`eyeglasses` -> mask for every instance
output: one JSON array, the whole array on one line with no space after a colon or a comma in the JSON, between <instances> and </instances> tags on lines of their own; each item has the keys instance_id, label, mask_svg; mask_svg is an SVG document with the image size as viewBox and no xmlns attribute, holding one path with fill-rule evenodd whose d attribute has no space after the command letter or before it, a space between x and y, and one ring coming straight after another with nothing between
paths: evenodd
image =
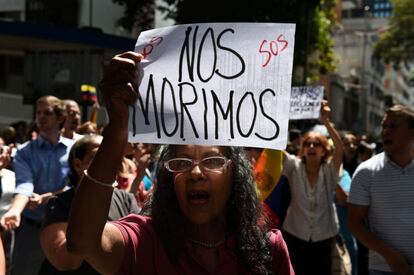
<instances>
[{"instance_id":1,"label":"eyeglasses","mask_svg":"<svg viewBox=\"0 0 414 275\"><path fill-rule=\"evenodd\" d=\"M317 141L306 141L303 143L304 147L311 147L312 144L313 146L314 147L320 147L322 146L321 142Z\"/></svg>"},{"instance_id":2,"label":"eyeglasses","mask_svg":"<svg viewBox=\"0 0 414 275\"><path fill-rule=\"evenodd\" d=\"M164 162L164 166L168 171L173 172L184 172L188 171L194 167L195 165L199 165L203 169L215 171L219 171L223 169L227 166L230 161L226 157L222 156L212 156L210 157L206 157L199 161L194 160L189 158L174 158Z\"/></svg>"},{"instance_id":3,"label":"eyeglasses","mask_svg":"<svg viewBox=\"0 0 414 275\"><path fill-rule=\"evenodd\" d=\"M69 116L73 116L80 115L80 112L76 111L68 111L67 114Z\"/></svg>"}]
</instances>

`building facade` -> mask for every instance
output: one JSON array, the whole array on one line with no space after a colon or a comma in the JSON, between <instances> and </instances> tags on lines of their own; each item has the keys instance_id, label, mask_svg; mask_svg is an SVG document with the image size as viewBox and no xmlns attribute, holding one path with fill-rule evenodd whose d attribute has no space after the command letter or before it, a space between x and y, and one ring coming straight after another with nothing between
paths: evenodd
<instances>
[{"instance_id":1,"label":"building facade","mask_svg":"<svg viewBox=\"0 0 414 275\"><path fill-rule=\"evenodd\" d=\"M385 108L397 103L413 108L414 93L413 86L413 67L409 64L403 64L397 67L385 64L380 60L376 59L373 54L373 48L380 35L387 27L389 17L392 12L392 6L389 0L367 0L365 1L343 1L341 14L340 27L335 34L335 51L339 58L338 68L331 78L331 100L335 111L333 119L340 129L346 129L361 134L366 134L377 138L380 133L380 127Z\"/></svg>"},{"instance_id":2,"label":"building facade","mask_svg":"<svg viewBox=\"0 0 414 275\"><path fill-rule=\"evenodd\" d=\"M33 116L33 105L36 99L47 94L52 94L62 98L74 99L81 103L81 93L80 88L82 84L97 86L102 74L104 64L114 55L121 52L134 49L136 34L127 31L117 25L118 19L123 15L124 7L115 4L110 0L5 0L0 0L0 128L19 120L30 122Z\"/></svg>"}]
</instances>

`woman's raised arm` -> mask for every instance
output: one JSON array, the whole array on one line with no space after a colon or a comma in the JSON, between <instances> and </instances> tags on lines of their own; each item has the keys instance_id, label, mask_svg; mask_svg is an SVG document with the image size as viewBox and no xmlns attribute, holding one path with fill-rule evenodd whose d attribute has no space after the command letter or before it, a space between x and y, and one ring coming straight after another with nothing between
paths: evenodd
<instances>
[{"instance_id":1,"label":"woman's raised arm","mask_svg":"<svg viewBox=\"0 0 414 275\"><path fill-rule=\"evenodd\" d=\"M114 225L106 223L113 189L112 185L123 156L123 151L127 142L128 134L128 106L135 103L138 93L138 73L136 69L136 63L141 61L142 55L132 52L127 52L114 57L106 68L100 85L109 119L109 123L103 134L103 140L97 153L90 166L81 180L73 202L67 232L67 245L70 252L79 255L84 258L98 271L105 274L113 274L118 270L122 262L124 250L123 239L121 233Z\"/></svg>"},{"instance_id":2,"label":"woman's raised arm","mask_svg":"<svg viewBox=\"0 0 414 275\"><path fill-rule=\"evenodd\" d=\"M330 121L329 117L331 110L328 104L328 101L324 100L322 103L321 110L321 115L320 119L327 129L328 132L333 141L334 145L334 149L333 156L332 160L334 164L338 174L339 175L340 168L342 163L343 151L343 145L342 140L339 134Z\"/></svg>"}]
</instances>

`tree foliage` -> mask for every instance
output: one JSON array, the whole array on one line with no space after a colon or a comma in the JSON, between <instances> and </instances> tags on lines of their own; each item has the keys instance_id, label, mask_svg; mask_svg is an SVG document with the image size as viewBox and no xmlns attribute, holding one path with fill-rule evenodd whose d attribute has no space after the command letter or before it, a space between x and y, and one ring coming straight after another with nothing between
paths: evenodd
<instances>
[{"instance_id":1,"label":"tree foliage","mask_svg":"<svg viewBox=\"0 0 414 275\"><path fill-rule=\"evenodd\" d=\"M295 69L301 68L307 78L313 80L317 78L320 73L326 73L334 70L336 61L333 50L333 43L331 32L332 28L335 23L335 15L334 8L336 4L336 0L257 0L253 1L245 0L215 0L205 1L183 0L163 0L169 7L162 10L168 13L166 17L174 20L178 23L231 22L263 22L296 23L295 49L294 62ZM295 84L303 83L304 76L303 75L293 80Z\"/></svg>"},{"instance_id":2,"label":"tree foliage","mask_svg":"<svg viewBox=\"0 0 414 275\"><path fill-rule=\"evenodd\" d=\"M155 16L154 11L155 13L155 8L154 1L148 0L112 0L112 2L124 6L124 15L116 23L124 28L129 31L133 30L134 28L140 30L145 30L153 28L153 24Z\"/></svg>"},{"instance_id":3,"label":"tree foliage","mask_svg":"<svg viewBox=\"0 0 414 275\"><path fill-rule=\"evenodd\" d=\"M393 8L393 12L390 18L390 24L388 30L381 34L379 42L375 45L375 55L388 63L398 64L402 61L414 61L414 0L392 0Z\"/></svg>"}]
</instances>

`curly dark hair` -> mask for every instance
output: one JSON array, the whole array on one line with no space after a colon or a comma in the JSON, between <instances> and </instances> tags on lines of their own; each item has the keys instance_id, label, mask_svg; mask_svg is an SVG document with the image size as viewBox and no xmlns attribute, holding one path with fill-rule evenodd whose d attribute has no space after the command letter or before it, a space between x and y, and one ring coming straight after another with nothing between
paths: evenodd
<instances>
[{"instance_id":1,"label":"curly dark hair","mask_svg":"<svg viewBox=\"0 0 414 275\"><path fill-rule=\"evenodd\" d=\"M262 209L257 196L253 179L251 168L248 162L244 149L240 147L224 147L225 156L231 160L233 181L231 193L227 206L226 218L228 227L226 233L234 234L236 241L237 254L243 273L258 274L271 274L272 258L270 254L270 247L267 236L267 230L266 226L259 226L259 220L262 214ZM157 184L154 192L146 203L143 214L151 216L157 233L163 243L166 250L170 258L174 259L183 252L184 244L184 217L179 205L173 186L173 174L165 169L163 162L174 157L177 149L177 145L170 145L165 147L161 154L157 169Z\"/></svg>"}]
</instances>

